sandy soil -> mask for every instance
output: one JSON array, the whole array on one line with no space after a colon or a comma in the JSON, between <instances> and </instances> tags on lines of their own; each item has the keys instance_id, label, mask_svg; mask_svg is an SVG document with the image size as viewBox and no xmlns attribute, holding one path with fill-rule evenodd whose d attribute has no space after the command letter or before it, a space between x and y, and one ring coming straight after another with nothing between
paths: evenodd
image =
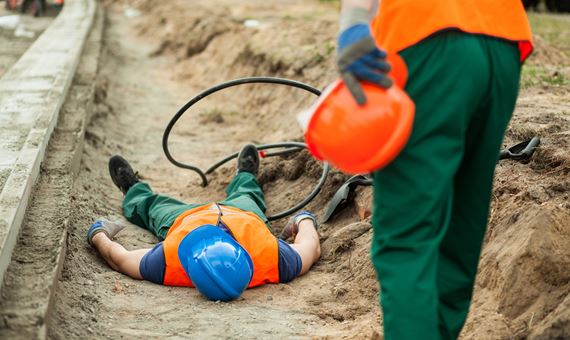
<instances>
[{"instance_id":1,"label":"sandy soil","mask_svg":"<svg viewBox=\"0 0 570 340\"><path fill-rule=\"evenodd\" d=\"M107 159L113 154L123 154L155 190L191 202L219 200L235 169L230 164L210 176L211 185L202 189L198 176L170 165L161 151L162 130L179 107L195 93L222 81L249 75L286 76L321 88L336 77L333 61L337 8L325 2L256 0L203 2L175 0L166 4L143 0L110 4L97 96L96 111L89 126L81 170L72 197L75 203L67 253L49 334L55 339L101 337L115 338L210 337L247 338L288 337L379 338L383 320L377 303L378 286L367 255L371 236L369 220L360 220L354 209L347 209L321 229L323 257L309 274L285 285L270 285L246 291L236 303L227 304L206 301L193 289L167 287L132 280L111 270L85 242L87 226L98 216L120 215L121 194L112 184L107 172ZM502 162L499 166L492 214L472 310L462 338L468 339L495 338L562 338L570 336L570 212L569 193L570 93L568 87L540 83L524 89L505 143L510 144L536 134L544 141L531 163ZM312 95L293 89L269 85L251 85L222 92L200 103L180 121L171 138L172 154L181 160L205 168L248 141L262 143L301 139L302 135L294 120L295 114L312 100ZM281 211L309 192L319 176L320 166L304 153L286 159L263 159L260 177L271 212ZM131 225L117 237L129 249L151 247L157 240L147 232ZM307 207L320 213L345 176L334 171L320 195ZM128 3L142 11L141 17L128 19L122 14ZM259 19L258 27L244 27L245 19ZM562 63L555 69L565 75L569 66ZM276 221L272 226L277 233L286 221Z\"/></svg>"}]
</instances>

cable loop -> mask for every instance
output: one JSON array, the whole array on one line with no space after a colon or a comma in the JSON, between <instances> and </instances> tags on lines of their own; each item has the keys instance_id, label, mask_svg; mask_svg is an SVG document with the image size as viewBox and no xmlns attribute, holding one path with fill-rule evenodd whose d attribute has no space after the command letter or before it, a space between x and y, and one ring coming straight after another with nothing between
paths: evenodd
<instances>
[{"instance_id":1,"label":"cable loop","mask_svg":"<svg viewBox=\"0 0 570 340\"><path fill-rule=\"evenodd\" d=\"M296 81L282 78L268 77L246 77L224 82L207 89L197 95L191 99L183 106L178 111L169 122L163 134L162 145L164 153L168 160L173 164L178 167L196 172L201 178L203 187L208 186L208 180L206 176L214 171L222 165L238 156L238 152L230 155L217 162L206 170L205 172L195 166L177 161L170 152L168 145L170 134L174 126L186 111L201 100L218 91L231 87L245 84L260 83L285 85L305 90L319 96L321 91L309 85ZM287 216L301 209L309 203L319 193L322 188L330 170L329 163L324 163L322 174L315 188L300 202L294 206L284 211L268 217L269 221L276 220ZM279 156L299 151L307 147L305 143L297 142L282 142L280 143L265 144L257 146L258 150L264 150L276 148L287 148L284 150L267 153L265 157Z\"/></svg>"}]
</instances>

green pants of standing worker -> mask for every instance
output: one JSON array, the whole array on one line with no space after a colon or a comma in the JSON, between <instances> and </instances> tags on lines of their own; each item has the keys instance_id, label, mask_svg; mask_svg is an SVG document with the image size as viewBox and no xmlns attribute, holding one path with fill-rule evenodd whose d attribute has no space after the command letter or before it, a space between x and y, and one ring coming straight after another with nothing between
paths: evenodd
<instances>
[{"instance_id":1,"label":"green pants of standing worker","mask_svg":"<svg viewBox=\"0 0 570 340\"><path fill-rule=\"evenodd\" d=\"M373 174L374 187L373 236L371 255L381 287L381 302L384 318L384 334L386 340L428 339L456 339L464 324L468 312L482 244L487 223L495 167L506 128L513 112L518 90L520 71L519 53L515 43L479 35L472 35L456 31L445 31L428 38L400 53L408 67L409 79L405 89L416 105L416 114L412 134L404 150L388 167Z\"/></svg>"},{"instance_id":2,"label":"green pants of standing worker","mask_svg":"<svg viewBox=\"0 0 570 340\"><path fill-rule=\"evenodd\" d=\"M184 212L193 208L206 204L188 204L166 196L153 193L148 184L140 182L129 189L123 200L123 214L129 221L141 227L150 231L162 241L166 236L175 219ZM266 208L264 200L264 194L253 174L246 172L240 172L233 179L226 190L227 195L226 199L218 203L254 213L257 215L268 225L268 221L265 215Z\"/></svg>"}]
</instances>

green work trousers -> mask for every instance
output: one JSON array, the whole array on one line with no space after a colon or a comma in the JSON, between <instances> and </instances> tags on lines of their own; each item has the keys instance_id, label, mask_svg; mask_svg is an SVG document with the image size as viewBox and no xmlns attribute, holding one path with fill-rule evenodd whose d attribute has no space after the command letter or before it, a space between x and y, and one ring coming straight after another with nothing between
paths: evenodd
<instances>
[{"instance_id":1,"label":"green work trousers","mask_svg":"<svg viewBox=\"0 0 570 340\"><path fill-rule=\"evenodd\" d=\"M206 204L188 204L166 196L153 193L148 184L140 182L130 188L124 198L123 203L123 214L129 221L153 233L161 242L166 236L175 219L187 210ZM240 172L233 179L226 190L227 196L225 200L218 202L219 204L234 207L246 211L255 213L268 225L268 221L265 215L266 208L264 200L264 195L254 175L248 172Z\"/></svg>"},{"instance_id":2,"label":"green work trousers","mask_svg":"<svg viewBox=\"0 0 570 340\"><path fill-rule=\"evenodd\" d=\"M409 71L409 79L405 89L416 105L413 132L404 150L389 166L373 174L374 189L372 259L381 287L381 302L384 318L385 340L430 339L456 339L464 324L468 312L482 244L487 223L495 167L506 128L513 112L518 91L520 71L519 53L515 43L486 36L468 34L457 31L447 31L436 34L401 52Z\"/></svg>"}]
</instances>

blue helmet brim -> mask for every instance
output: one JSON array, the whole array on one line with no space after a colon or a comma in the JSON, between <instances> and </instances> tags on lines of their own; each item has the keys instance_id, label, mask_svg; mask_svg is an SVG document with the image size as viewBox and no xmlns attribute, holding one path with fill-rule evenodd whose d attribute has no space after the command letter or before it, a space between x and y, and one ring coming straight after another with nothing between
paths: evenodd
<instances>
[{"instance_id":1,"label":"blue helmet brim","mask_svg":"<svg viewBox=\"0 0 570 340\"><path fill-rule=\"evenodd\" d=\"M183 267L186 273L199 291L211 300L217 300L228 301L237 298L249 284L253 276L253 262L250 256L247 252L230 234L218 227L213 225L204 225L195 229L183 238L178 249L178 256ZM235 277L227 278L220 277L214 268L211 262L216 257L206 253L208 249L218 249L212 251L218 251L221 249L224 254L236 252L245 259L247 265L244 270L248 271L247 282L245 277ZM229 279L237 288L227 283ZM211 286L215 284L215 289Z\"/></svg>"}]
</instances>

